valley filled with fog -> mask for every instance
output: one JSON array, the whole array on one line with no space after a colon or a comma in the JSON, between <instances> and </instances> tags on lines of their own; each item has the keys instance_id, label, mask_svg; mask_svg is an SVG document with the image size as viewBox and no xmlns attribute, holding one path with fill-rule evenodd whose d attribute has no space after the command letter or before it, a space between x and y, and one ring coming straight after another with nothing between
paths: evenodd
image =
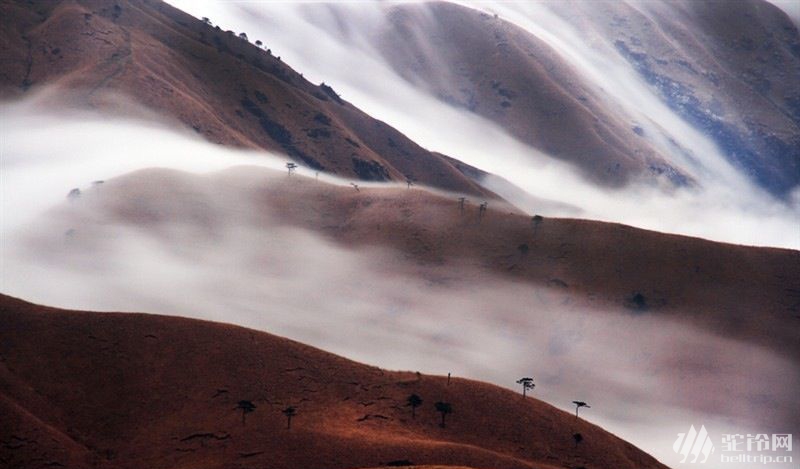
<instances>
[{"instance_id":1,"label":"valley filled with fog","mask_svg":"<svg viewBox=\"0 0 800 469\"><path fill-rule=\"evenodd\" d=\"M379 367L477 379L514 389L519 376L535 376L534 396L568 412L577 398L593 405L580 415L673 466L681 459L671 448L676 436L693 425L731 434L792 432L800 422L800 410L795 402L800 376L796 357L763 337L747 341L700 323L704 317L724 317L728 311L693 309L670 315L639 313L594 293L520 279L455 258L423 262L397 248L365 236L362 246L347 245L330 236L372 203L342 197L339 190L348 189L355 198L395 190L420 191L422 201L441 198L455 203L462 194L399 182L367 182L319 172L303 165L287 175L288 156L278 151L239 149L209 142L180 122L119 95L107 97L117 105L104 109L52 105L63 88L41 85L20 98L0 103L0 292L40 304L83 310L137 312L183 316L235 324L276 334ZM312 82L329 84L345 100L394 127L419 144L486 171L479 183L509 202L491 201L488 209L532 217L589 219L719 242L771 248L800 249L800 186L779 190L761 183L758 176L781 170L771 161L750 169L739 164L710 136L663 100L620 52L619 42L586 12L588 1L576 10L537 2L458 2L537 37L577 73L588 100L608 111L618 127L634 129L631 140L664 160L663 168L613 184L591 179L579 164L526 143L498 121L449 101L403 71L376 41L390 26L392 7L416 2L289 3L170 0L171 5L257 40ZM341 204L343 216L318 231L282 217L301 204L325 219L320 200ZM448 83L461 72L438 67L434 47L419 56L438 74L434 81ZM646 17L666 14L656 5L625 1ZM430 12L420 5L420 25ZM289 186L295 196L279 196ZM491 232L491 216L481 227Z\"/></svg>"},{"instance_id":2,"label":"valley filled with fog","mask_svg":"<svg viewBox=\"0 0 800 469\"><path fill-rule=\"evenodd\" d=\"M336 185L348 187L350 182L303 171L289 178L280 155L230 150L149 120L107 118L87 110L55 114L40 108L34 101L4 106L3 112L14 114L14 124L5 127L3 149L2 292L32 301L78 309L173 314L238 324L283 335L348 357L384 367L477 378L511 388L517 376L534 374L537 385L534 395L567 411L576 397L594 404L585 417L669 462L672 439L691 421L739 432L779 431L799 420L792 393L800 379L795 364L760 346L727 338L657 315L638 315L550 287L535 287L488 273L450 266L445 269L422 269L391 250L373 246L356 250L334 243L317 233L286 224L271 211L269 203L250 197L244 187L277 184ZM108 151L110 144L124 138L127 143L121 151ZM66 196L75 187L81 195ZM117 216L130 211L130 220ZM150 215L160 222L147 223Z\"/></svg>"}]
</instances>

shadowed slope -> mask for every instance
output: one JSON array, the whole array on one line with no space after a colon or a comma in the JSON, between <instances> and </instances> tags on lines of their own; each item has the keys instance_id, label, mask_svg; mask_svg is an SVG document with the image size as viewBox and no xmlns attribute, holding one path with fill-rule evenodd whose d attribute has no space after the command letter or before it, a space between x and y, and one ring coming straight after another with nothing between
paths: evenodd
<instances>
[{"instance_id":1,"label":"shadowed slope","mask_svg":"<svg viewBox=\"0 0 800 469\"><path fill-rule=\"evenodd\" d=\"M609 184L621 184L638 176L661 176L677 186L704 180L702 171L719 165L686 131L686 124L705 136L736 169L777 196L787 199L798 184L800 153L800 87L794 78L800 74L800 35L788 16L764 0L739 1L733 9L727 1L712 0L669 2L665 1L546 1L536 7L500 8L500 17L474 9L494 10L494 5L479 3L472 7L440 2L390 4L365 27L346 6L308 6L309 17L327 18L330 24L344 23L339 40L349 41L348 29L366 29L380 54L399 76L447 103L494 121L520 140L581 168L587 177ZM547 13L564 22L563 29L547 23ZM609 72L586 65L596 59Z\"/></svg>"},{"instance_id":2,"label":"shadowed slope","mask_svg":"<svg viewBox=\"0 0 800 469\"><path fill-rule=\"evenodd\" d=\"M665 467L638 449L593 425L539 401L484 383L455 378L448 387L446 378L403 372L391 372L359 364L277 336L232 326L179 318L133 314L85 313L41 307L4 296L0 298L0 355L0 417L13 425L0 427L0 461L13 467L38 467L43 462L81 467L204 467L264 467L285 468L326 466L333 468L376 467L402 460L420 464L465 465L475 467L516 468L584 467L589 468L658 468ZM432 402L449 401L454 409L442 429ZM403 403L412 392L426 400L414 420ZM235 403L250 400L256 407L243 421ZM291 405L298 409L289 431L280 410ZM585 437L577 449L571 438L576 431Z\"/></svg>"},{"instance_id":3,"label":"shadowed slope","mask_svg":"<svg viewBox=\"0 0 800 469\"><path fill-rule=\"evenodd\" d=\"M504 20L463 6L442 2L396 5L388 11L386 24L375 33L383 57L404 78L429 91L445 102L468 110L500 124L519 140L578 167L591 179L608 184L619 185L636 176L667 173L675 184L685 184L690 178L681 168L671 167L646 140L637 135L629 119L595 87L582 78L580 72L570 65L542 40Z\"/></svg>"},{"instance_id":4,"label":"shadowed slope","mask_svg":"<svg viewBox=\"0 0 800 469\"><path fill-rule=\"evenodd\" d=\"M764 0L740 0L733 9L730 2L719 0L692 0L671 2L571 2L550 2L564 18L570 18L588 41L602 41L614 48L672 111L715 143L724 157L755 182L778 196L787 197L800 182L800 86L796 77L800 75L800 35L797 28L780 9ZM694 157L702 159L696 148L685 148Z\"/></svg>"}]
</instances>

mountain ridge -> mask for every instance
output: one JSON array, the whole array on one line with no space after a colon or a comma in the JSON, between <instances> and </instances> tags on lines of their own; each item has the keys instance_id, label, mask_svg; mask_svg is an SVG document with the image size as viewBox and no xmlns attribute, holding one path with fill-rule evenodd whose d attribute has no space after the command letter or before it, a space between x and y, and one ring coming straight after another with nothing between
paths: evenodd
<instances>
[{"instance_id":1,"label":"mountain ridge","mask_svg":"<svg viewBox=\"0 0 800 469\"><path fill-rule=\"evenodd\" d=\"M581 466L588 468L665 468L655 459L586 421L537 400L488 384L447 377L388 371L361 364L270 334L218 323L147 314L78 312L38 306L0 295L1 338L0 413L6 421L23 421L27 424L0 428L0 459L18 467L29 467L37 459L55 465L70 461L75 468L182 467L256 467L295 468L324 464L328 467L374 467L405 464L514 468ZM439 398L453 404L444 429L432 403ZM424 401L413 420L404 400L411 393L421 394ZM289 430L280 410L291 404L298 410ZM236 406L241 399L254 403L255 410L245 415ZM579 446L572 439L575 431L584 435ZM14 385L12 378L19 377L24 385ZM59 413L70 423L60 422Z\"/></svg>"},{"instance_id":2,"label":"mountain ridge","mask_svg":"<svg viewBox=\"0 0 800 469\"><path fill-rule=\"evenodd\" d=\"M73 105L107 108L113 112L125 111L109 106L103 94L121 93L151 110L176 118L208 140L227 145L276 151L307 167L340 176L375 181L411 181L469 194L497 197L455 168L447 159L420 147L392 127L363 113L342 99L328 84L313 85L270 52L252 44L230 31L223 31L157 0L131 0L112 4L97 0L58 1L33 4L17 1L3 3L3 56L0 62L9 65L0 77L0 95L6 99L23 96L29 89L46 85L59 86L62 96L52 98Z\"/></svg>"}]
</instances>

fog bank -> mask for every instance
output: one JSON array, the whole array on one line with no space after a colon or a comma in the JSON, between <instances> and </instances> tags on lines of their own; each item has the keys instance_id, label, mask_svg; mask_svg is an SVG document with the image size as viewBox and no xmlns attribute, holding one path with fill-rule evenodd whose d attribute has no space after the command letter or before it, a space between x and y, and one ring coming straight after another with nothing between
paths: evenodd
<instances>
[{"instance_id":1,"label":"fog bank","mask_svg":"<svg viewBox=\"0 0 800 469\"><path fill-rule=\"evenodd\" d=\"M207 16L227 30L246 31L253 40L260 39L277 55L312 81L330 83L344 98L379 119L391 124L428 149L447 154L507 179L539 199L549 199L582 208L581 218L625 223L637 227L740 244L800 248L800 189L783 202L753 184L740 170L733 168L712 141L697 131L672 111L613 47L613 38L603 38L595 28L579 29L563 19L564 12L541 2L459 2L469 7L492 12L541 39L568 61L602 95L645 129L655 145L698 180L699 188L674 189L638 183L618 190L597 186L581 177L573 167L515 140L493 123L462 109L452 107L400 77L371 42L373 35L385 25L390 8L400 2L350 3L230 2L170 0L173 5L198 16ZM575 216L550 207L538 206L508 193L514 203L529 212L552 216Z\"/></svg>"},{"instance_id":2,"label":"fog bank","mask_svg":"<svg viewBox=\"0 0 800 469\"><path fill-rule=\"evenodd\" d=\"M416 275L420 269L395 252L376 248L351 250L313 233L286 225L262 200L247 197L246 184L266 184L287 178L282 157L233 150L204 142L190 133L166 129L154 122L110 119L92 113L57 114L29 103L3 107L0 292L47 305L94 310L141 311L216 320L268 331L381 367L454 375L489 381L511 389L519 376L534 375L537 385L534 395L570 412L572 399L587 400L593 407L583 415L669 464L676 461L671 449L675 434L701 422L718 433L788 432L800 422L794 392L800 384L798 365L754 345L738 342L650 315L635 316L623 311L587 308L582 300L548 289L519 284L482 272L464 272L455 260L448 275ZM72 187L81 189L79 197L66 197ZM347 184L325 177L319 184ZM132 208L119 217L118 205ZM152 165L172 170L144 170Z\"/></svg>"}]
</instances>

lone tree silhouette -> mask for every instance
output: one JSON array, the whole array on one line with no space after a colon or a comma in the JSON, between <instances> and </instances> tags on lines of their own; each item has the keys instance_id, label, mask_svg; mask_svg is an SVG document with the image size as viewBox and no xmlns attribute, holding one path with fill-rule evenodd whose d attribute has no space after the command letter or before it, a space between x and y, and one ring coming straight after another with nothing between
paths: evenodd
<instances>
[{"instance_id":1,"label":"lone tree silhouette","mask_svg":"<svg viewBox=\"0 0 800 469\"><path fill-rule=\"evenodd\" d=\"M411 407L412 409L412 419L416 418L415 417L415 409L420 406L423 402L421 398L417 395L415 394L411 394L407 399L407 405Z\"/></svg>"},{"instance_id":2,"label":"lone tree silhouette","mask_svg":"<svg viewBox=\"0 0 800 469\"><path fill-rule=\"evenodd\" d=\"M526 397L526 394L528 390L532 390L536 386L533 382L533 378L529 377L523 377L516 381L516 383L521 384L523 388L523 398Z\"/></svg>"},{"instance_id":3,"label":"lone tree silhouette","mask_svg":"<svg viewBox=\"0 0 800 469\"><path fill-rule=\"evenodd\" d=\"M255 43L258 47L261 47L263 44L261 40L256 40Z\"/></svg>"},{"instance_id":4,"label":"lone tree silhouette","mask_svg":"<svg viewBox=\"0 0 800 469\"><path fill-rule=\"evenodd\" d=\"M533 230L535 235L538 230L539 225L543 222L543 217L539 215L534 215L531 219Z\"/></svg>"},{"instance_id":5,"label":"lone tree silhouette","mask_svg":"<svg viewBox=\"0 0 800 469\"><path fill-rule=\"evenodd\" d=\"M479 209L479 220L481 219L483 215L486 211L488 207L488 202L484 201L484 202L480 204Z\"/></svg>"},{"instance_id":6,"label":"lone tree silhouette","mask_svg":"<svg viewBox=\"0 0 800 469\"><path fill-rule=\"evenodd\" d=\"M243 32L238 35L238 37L241 39L247 41L248 39L247 33Z\"/></svg>"},{"instance_id":7,"label":"lone tree silhouette","mask_svg":"<svg viewBox=\"0 0 800 469\"><path fill-rule=\"evenodd\" d=\"M242 412L242 424L244 427L245 423L246 414L254 411L256 407L251 401L246 400L242 400L238 402L236 409L241 410Z\"/></svg>"},{"instance_id":8,"label":"lone tree silhouette","mask_svg":"<svg viewBox=\"0 0 800 469\"><path fill-rule=\"evenodd\" d=\"M586 402L580 401L573 401L573 402L576 406L576 419L578 418L579 410L581 407L592 408Z\"/></svg>"},{"instance_id":9,"label":"lone tree silhouette","mask_svg":"<svg viewBox=\"0 0 800 469\"><path fill-rule=\"evenodd\" d=\"M287 171L288 169L288 174L290 175L296 170L298 166L296 163L292 162L287 162L286 165Z\"/></svg>"},{"instance_id":10,"label":"lone tree silhouette","mask_svg":"<svg viewBox=\"0 0 800 469\"><path fill-rule=\"evenodd\" d=\"M445 421L446 415L452 413L452 407L450 403L440 401L435 403L435 407L437 411L441 413L441 420L440 427L445 428Z\"/></svg>"},{"instance_id":11,"label":"lone tree silhouette","mask_svg":"<svg viewBox=\"0 0 800 469\"><path fill-rule=\"evenodd\" d=\"M577 448L579 443L581 443L582 442L584 438L583 437L580 433L576 433L572 435L575 442L575 447Z\"/></svg>"},{"instance_id":12,"label":"lone tree silhouette","mask_svg":"<svg viewBox=\"0 0 800 469\"><path fill-rule=\"evenodd\" d=\"M466 199L465 197L461 197L457 200L459 200L459 204L460 212L462 215L464 212L465 205Z\"/></svg>"},{"instance_id":13,"label":"lone tree silhouette","mask_svg":"<svg viewBox=\"0 0 800 469\"><path fill-rule=\"evenodd\" d=\"M295 407L291 406L290 406L286 408L281 412L287 417L287 429L291 429L291 423L292 417L296 416L296 411Z\"/></svg>"},{"instance_id":14,"label":"lone tree silhouette","mask_svg":"<svg viewBox=\"0 0 800 469\"><path fill-rule=\"evenodd\" d=\"M202 17L202 20L205 24L210 25L212 24L210 19L207 17Z\"/></svg>"}]
</instances>

